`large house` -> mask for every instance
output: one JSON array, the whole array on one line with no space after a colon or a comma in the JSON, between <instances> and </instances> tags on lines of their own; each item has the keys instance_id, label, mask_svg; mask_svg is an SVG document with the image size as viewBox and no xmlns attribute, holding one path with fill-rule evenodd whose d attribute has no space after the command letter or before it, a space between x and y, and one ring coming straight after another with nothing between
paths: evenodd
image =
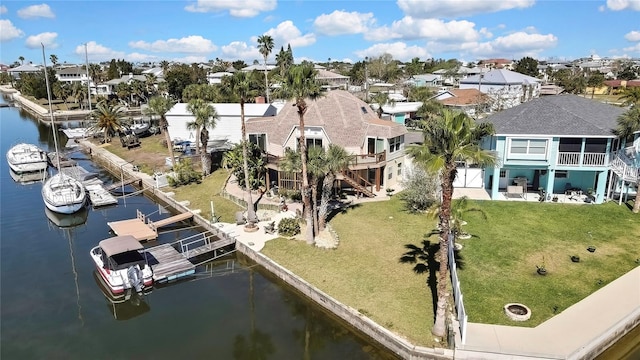
<instances>
[{"instance_id":1,"label":"large house","mask_svg":"<svg viewBox=\"0 0 640 360\"><path fill-rule=\"evenodd\" d=\"M492 102L491 106L492 110L497 111L510 108L539 97L540 94L541 80L536 78L505 69L494 69L460 80L459 89L470 89L474 88L486 94L490 97Z\"/></svg>"},{"instance_id":2,"label":"large house","mask_svg":"<svg viewBox=\"0 0 640 360\"><path fill-rule=\"evenodd\" d=\"M256 142L267 155L268 162L267 187L274 183L281 188L288 189L298 188L298 179L285 171L279 166L279 159L284 156L286 148L297 149L300 134L303 130L308 146L321 146L326 148L331 144L339 145L349 153L354 155L355 159L348 170L338 176L342 184L365 196L372 196L383 187L389 188L398 185L402 179L405 162L405 150L404 137L407 131L404 125L392 121L379 119L368 104L346 91L333 89L317 100L307 100L308 108L304 116L305 124L304 129L299 129L299 118L296 107L288 101L276 116L248 119L246 127L250 140Z\"/></svg>"},{"instance_id":3,"label":"large house","mask_svg":"<svg viewBox=\"0 0 640 360\"><path fill-rule=\"evenodd\" d=\"M511 186L521 186L523 191L538 192L540 188L547 194L562 194L569 192L584 194L590 193L595 203L602 203L611 190L620 191L622 185L628 186L632 179L622 173L628 170L635 173L637 182L638 163L633 164L628 158L620 158L625 155L617 150L624 147L613 133L616 126L616 119L623 113L625 109L569 94L563 94L555 96L541 97L489 116L485 120L493 124L496 134L484 140L483 148L493 151L498 155L499 166L484 169L484 186L488 191L492 199L504 199L504 195ZM630 157L638 157L636 152Z\"/></svg>"},{"instance_id":4,"label":"large house","mask_svg":"<svg viewBox=\"0 0 640 360\"><path fill-rule=\"evenodd\" d=\"M209 128L210 136L210 141L209 146L218 147L223 147L229 144L236 144L241 142L241 118L240 113L241 109L239 103L213 103L212 105L215 109L218 116L215 127ZM188 141L195 144L197 139L194 130L188 128L187 124L196 120L191 112L187 110L188 103L176 103L166 115L169 126L169 130L172 142ZM245 119L252 117L268 117L276 115L279 108L271 104L246 103L244 106Z\"/></svg>"},{"instance_id":5,"label":"large house","mask_svg":"<svg viewBox=\"0 0 640 360\"><path fill-rule=\"evenodd\" d=\"M489 110L489 105L491 102L488 96L476 89L451 89L438 93L432 98L445 106L465 113L471 117L476 118L480 117Z\"/></svg>"}]
</instances>

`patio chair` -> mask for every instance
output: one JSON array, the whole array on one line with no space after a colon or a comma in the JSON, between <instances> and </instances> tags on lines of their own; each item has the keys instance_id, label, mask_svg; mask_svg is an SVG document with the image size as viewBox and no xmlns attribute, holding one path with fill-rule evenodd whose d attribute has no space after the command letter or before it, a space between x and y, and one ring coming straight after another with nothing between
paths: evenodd
<instances>
[{"instance_id":1,"label":"patio chair","mask_svg":"<svg viewBox=\"0 0 640 360\"><path fill-rule=\"evenodd\" d=\"M275 221L273 221L264 226L264 230L265 234L273 234L276 232Z\"/></svg>"},{"instance_id":2,"label":"patio chair","mask_svg":"<svg viewBox=\"0 0 640 360\"><path fill-rule=\"evenodd\" d=\"M514 197L520 197L524 198L524 190L522 186L516 185L509 185L511 186L507 186L507 190L506 194L507 198Z\"/></svg>"}]
</instances>

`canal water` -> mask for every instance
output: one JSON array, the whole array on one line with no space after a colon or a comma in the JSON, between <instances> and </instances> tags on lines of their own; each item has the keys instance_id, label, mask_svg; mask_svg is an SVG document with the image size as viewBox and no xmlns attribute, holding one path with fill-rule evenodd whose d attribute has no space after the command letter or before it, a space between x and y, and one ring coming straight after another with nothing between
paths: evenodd
<instances>
[{"instance_id":1,"label":"canal water","mask_svg":"<svg viewBox=\"0 0 640 360\"><path fill-rule=\"evenodd\" d=\"M4 156L10 147L20 142L34 143L50 151L54 149L51 130L18 109L0 108L0 152L3 156L0 167L0 356L3 360L18 359L193 359L204 358L227 359L391 359L395 357L325 313L294 292L273 280L257 266L235 256L201 266L192 280L154 288L148 294L119 303L109 299L102 290L89 252L99 241L110 236L107 222L134 218L138 209L152 219L166 218L159 206L144 196L131 197L115 206L97 210L90 209L78 217L56 217L46 213L40 192L42 184L38 182L26 185L13 180ZM158 242L168 242L193 234L197 230L191 229L162 234ZM87 170L95 172L106 182L118 182L88 160L78 160ZM82 159L82 154L78 152L70 155ZM75 226L60 228L55 223ZM67 142L60 132L62 144Z\"/></svg>"}]
</instances>

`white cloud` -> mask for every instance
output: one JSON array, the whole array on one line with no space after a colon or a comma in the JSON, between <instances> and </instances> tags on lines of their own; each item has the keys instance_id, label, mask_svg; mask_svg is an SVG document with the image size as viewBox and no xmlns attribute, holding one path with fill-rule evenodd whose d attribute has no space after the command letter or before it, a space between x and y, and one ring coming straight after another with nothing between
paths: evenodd
<instances>
[{"instance_id":1,"label":"white cloud","mask_svg":"<svg viewBox=\"0 0 640 360\"><path fill-rule=\"evenodd\" d=\"M217 47L209 40L197 35L194 35L178 39L158 40L151 43L142 41L129 42L129 46L133 48L156 52L187 53L194 53L196 54L209 53L217 50Z\"/></svg>"},{"instance_id":2,"label":"white cloud","mask_svg":"<svg viewBox=\"0 0 640 360\"><path fill-rule=\"evenodd\" d=\"M247 62L251 62L255 59L262 59L262 55L259 53L258 48L247 45L247 43L239 41L233 41L227 45L221 46L221 50L224 55L224 59L228 59L233 60L241 59Z\"/></svg>"},{"instance_id":3,"label":"white cloud","mask_svg":"<svg viewBox=\"0 0 640 360\"><path fill-rule=\"evenodd\" d=\"M344 11L336 10L330 14L323 14L317 17L314 22L314 27L318 33L326 35L337 35L350 34L365 33L369 26L375 24L375 19L373 13L346 12Z\"/></svg>"},{"instance_id":4,"label":"white cloud","mask_svg":"<svg viewBox=\"0 0 640 360\"><path fill-rule=\"evenodd\" d=\"M17 11L18 16L25 19L42 17L47 18L55 18L55 16L48 4L40 4L38 5L32 5L21 9Z\"/></svg>"},{"instance_id":5,"label":"white cloud","mask_svg":"<svg viewBox=\"0 0 640 360\"><path fill-rule=\"evenodd\" d=\"M53 49L58 48L59 45L56 42L58 34L54 32L45 32L39 34L30 36L26 39L25 44L27 48L33 49L40 48L42 44L48 49Z\"/></svg>"},{"instance_id":6,"label":"white cloud","mask_svg":"<svg viewBox=\"0 0 640 360\"><path fill-rule=\"evenodd\" d=\"M122 59L126 58L126 54L123 52L114 50L97 43L94 41L89 41L87 45L86 49L88 57L91 61L97 62L102 61L108 61L112 59ZM83 44L76 47L74 53L84 60L85 57L85 45Z\"/></svg>"},{"instance_id":7,"label":"white cloud","mask_svg":"<svg viewBox=\"0 0 640 360\"><path fill-rule=\"evenodd\" d=\"M294 25L292 21L288 20L280 23L276 28L272 28L265 32L265 35L271 36L274 40L275 48L282 46L286 47L288 43L293 47L303 47L311 45L316 42L316 38L314 34L310 33L302 35L301 31ZM257 41L255 39L252 38L253 41Z\"/></svg>"},{"instance_id":8,"label":"white cloud","mask_svg":"<svg viewBox=\"0 0 640 360\"><path fill-rule=\"evenodd\" d=\"M640 42L636 44L635 44L632 46L623 48L623 51L630 53L640 54ZM633 56L636 57L637 57L637 55Z\"/></svg>"},{"instance_id":9,"label":"white cloud","mask_svg":"<svg viewBox=\"0 0 640 360\"><path fill-rule=\"evenodd\" d=\"M133 62L151 62L163 60L160 57L153 55L146 54L134 52L125 55L125 59L128 61Z\"/></svg>"},{"instance_id":10,"label":"white cloud","mask_svg":"<svg viewBox=\"0 0 640 360\"><path fill-rule=\"evenodd\" d=\"M7 13L8 10L7 10L6 6L2 5L0 5L0 14L4 14Z\"/></svg>"},{"instance_id":11,"label":"white cloud","mask_svg":"<svg viewBox=\"0 0 640 360\"><path fill-rule=\"evenodd\" d=\"M537 58L539 53L545 50L555 47L558 42L557 36L550 34L545 35L541 34L534 34L523 32L518 32L504 36L499 37L491 41L482 43L468 43L464 44L458 49L474 55L478 57L493 57L520 58L526 56Z\"/></svg>"},{"instance_id":12,"label":"white cloud","mask_svg":"<svg viewBox=\"0 0 640 360\"><path fill-rule=\"evenodd\" d=\"M25 35L23 31L15 27L10 20L0 19L0 42L4 42L12 40L16 38L23 37Z\"/></svg>"},{"instance_id":13,"label":"white cloud","mask_svg":"<svg viewBox=\"0 0 640 360\"><path fill-rule=\"evenodd\" d=\"M626 40L633 42L637 42L640 41L640 31L632 31L624 35Z\"/></svg>"},{"instance_id":14,"label":"white cloud","mask_svg":"<svg viewBox=\"0 0 640 360\"><path fill-rule=\"evenodd\" d=\"M175 58L171 59L171 61L187 64L198 63L202 63L207 62L207 58L204 56L185 56L187 57Z\"/></svg>"},{"instance_id":15,"label":"white cloud","mask_svg":"<svg viewBox=\"0 0 640 360\"><path fill-rule=\"evenodd\" d=\"M640 11L640 1L638 0L607 0L607 8L614 11L619 11L629 9L629 10Z\"/></svg>"},{"instance_id":16,"label":"white cloud","mask_svg":"<svg viewBox=\"0 0 640 360\"><path fill-rule=\"evenodd\" d=\"M417 46L416 45L410 46L403 42L396 42L394 43L382 43L376 44L364 50L356 51L355 53L358 57L363 58L367 56L371 58L374 57L378 57L386 53L390 53L395 60L408 61L415 57L423 58L427 58L431 57L426 48Z\"/></svg>"},{"instance_id":17,"label":"white cloud","mask_svg":"<svg viewBox=\"0 0 640 360\"><path fill-rule=\"evenodd\" d=\"M397 3L400 9L407 15L420 18L435 18L439 17L452 18L475 15L477 14L490 13L513 9L520 9L534 6L535 0L514 0L490 1L470 0L466 1L454 0L435 0L431 1L421 0L398 0Z\"/></svg>"},{"instance_id":18,"label":"white cloud","mask_svg":"<svg viewBox=\"0 0 640 360\"><path fill-rule=\"evenodd\" d=\"M191 4L185 7L185 10L192 12L219 12L228 10L231 16L244 18L249 17L254 17L263 12L274 10L277 5L277 0L210 0L197 0L196 4Z\"/></svg>"},{"instance_id":19,"label":"white cloud","mask_svg":"<svg viewBox=\"0 0 640 360\"><path fill-rule=\"evenodd\" d=\"M382 41L392 39L409 40L424 39L447 42L465 42L478 40L481 36L474 28L475 24L466 20L445 22L439 19L417 19L406 15L402 20L394 21L390 27L386 26L374 29L365 34L365 39L375 41Z\"/></svg>"}]
</instances>

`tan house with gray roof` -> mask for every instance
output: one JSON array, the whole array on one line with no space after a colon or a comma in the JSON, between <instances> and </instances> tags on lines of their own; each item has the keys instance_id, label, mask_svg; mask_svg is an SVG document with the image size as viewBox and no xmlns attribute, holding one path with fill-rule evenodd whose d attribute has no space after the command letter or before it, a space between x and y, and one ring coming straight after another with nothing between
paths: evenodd
<instances>
[{"instance_id":1,"label":"tan house with gray roof","mask_svg":"<svg viewBox=\"0 0 640 360\"><path fill-rule=\"evenodd\" d=\"M349 169L339 179L357 192L367 196L372 196L383 187L393 187L401 181L405 162L405 151L404 136L407 132L405 126L388 120L380 120L370 106L347 91L339 90L327 91L324 96L314 101L307 99L308 109L304 117L305 123L304 133L308 146L321 146L326 148L331 144L339 145L348 152L354 155L356 159ZM291 102L287 102L279 113L274 117L256 118L247 120L246 129L251 141L257 143L268 155L268 186L274 181L282 188L293 188L290 176L281 171L278 166L278 159L284 155L286 148L297 149L300 132L297 108Z\"/></svg>"}]
</instances>

